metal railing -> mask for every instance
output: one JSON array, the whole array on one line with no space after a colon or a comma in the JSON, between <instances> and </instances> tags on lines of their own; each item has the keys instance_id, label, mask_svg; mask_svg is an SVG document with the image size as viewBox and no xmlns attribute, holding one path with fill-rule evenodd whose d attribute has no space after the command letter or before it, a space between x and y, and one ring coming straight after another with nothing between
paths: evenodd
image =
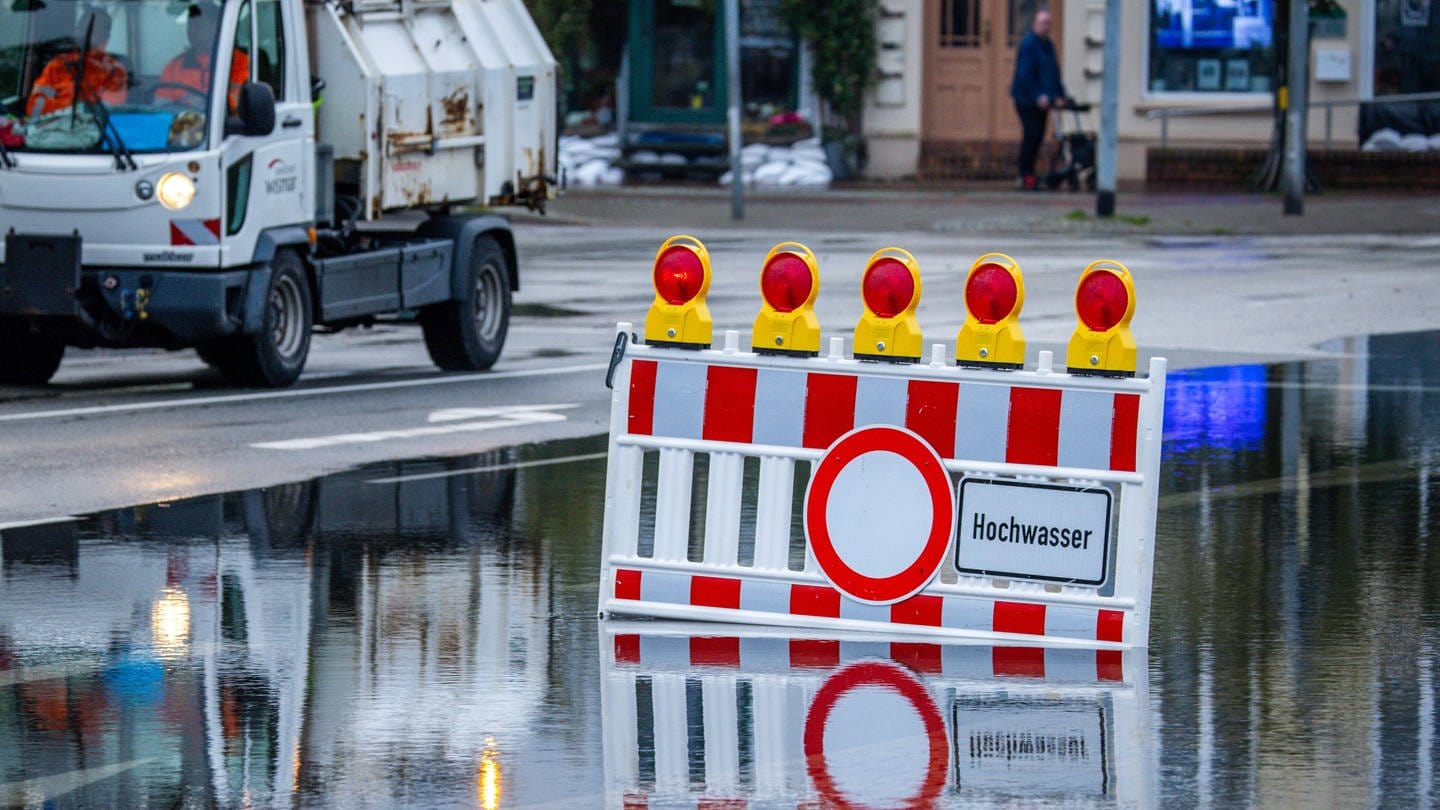
<instances>
[{"instance_id":1,"label":"metal railing","mask_svg":"<svg viewBox=\"0 0 1440 810\"><path fill-rule=\"evenodd\" d=\"M1388 104L1430 101L1440 101L1440 92L1429 92L1392 95L1368 99L1355 98L1312 101L1307 106L1307 114L1317 107L1324 107L1324 146L1327 151L1332 148L1333 122L1333 111L1335 107L1356 106L1363 104ZM1161 123L1161 147L1168 147L1169 119L1174 118L1256 113L1273 111L1273 105L1267 104L1263 106L1166 107L1148 111L1145 117L1150 120L1158 119Z\"/></svg>"}]
</instances>

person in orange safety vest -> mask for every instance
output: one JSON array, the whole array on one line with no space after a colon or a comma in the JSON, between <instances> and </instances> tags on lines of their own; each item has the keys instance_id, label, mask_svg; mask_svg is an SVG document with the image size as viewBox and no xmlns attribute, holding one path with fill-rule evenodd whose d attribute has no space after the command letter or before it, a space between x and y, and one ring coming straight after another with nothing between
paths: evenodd
<instances>
[{"instance_id":1,"label":"person in orange safety vest","mask_svg":"<svg viewBox=\"0 0 1440 810\"><path fill-rule=\"evenodd\" d=\"M194 88L203 98L207 92L211 79L212 44L218 27L217 10L197 4L190 6L186 32L191 46L166 64L159 79L161 83L176 84ZM240 86L249 80L250 62L247 53L237 49L232 54L228 92L228 104L232 111L237 105ZM162 86L155 91L154 99L178 102L191 95L180 88Z\"/></svg>"},{"instance_id":2,"label":"person in orange safety vest","mask_svg":"<svg viewBox=\"0 0 1440 810\"><path fill-rule=\"evenodd\" d=\"M80 19L76 34L77 48L60 54L50 60L33 86L27 105L28 114L33 117L51 114L69 109L75 103L78 84L83 86L80 97L87 102L102 100L108 104L124 103L130 79L125 67L116 57L106 52L111 29L111 17L104 10L94 9L86 12ZM81 58L80 50L88 39L90 46L84 60L83 77L77 63Z\"/></svg>"}]
</instances>

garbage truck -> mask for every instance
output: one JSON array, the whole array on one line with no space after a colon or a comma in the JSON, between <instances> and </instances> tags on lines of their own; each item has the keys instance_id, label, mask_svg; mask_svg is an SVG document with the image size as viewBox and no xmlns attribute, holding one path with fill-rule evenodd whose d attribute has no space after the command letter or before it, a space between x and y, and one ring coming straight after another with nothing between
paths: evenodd
<instances>
[{"instance_id":1,"label":"garbage truck","mask_svg":"<svg viewBox=\"0 0 1440 810\"><path fill-rule=\"evenodd\" d=\"M443 370L483 370L497 362L519 279L514 236L499 206L542 208L553 195L556 154L555 60L520 0L0 0L0 383L42 384L51 380L68 346L191 348L236 385L288 387L303 371L313 334L367 324L392 315L418 319L431 360Z\"/></svg>"}]
</instances>

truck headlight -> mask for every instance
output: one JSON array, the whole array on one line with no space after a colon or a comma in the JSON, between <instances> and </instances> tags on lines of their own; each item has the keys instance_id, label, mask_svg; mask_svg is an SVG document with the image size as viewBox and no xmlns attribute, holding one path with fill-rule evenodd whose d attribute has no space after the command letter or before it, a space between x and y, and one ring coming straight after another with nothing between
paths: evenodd
<instances>
[{"instance_id":1,"label":"truck headlight","mask_svg":"<svg viewBox=\"0 0 1440 810\"><path fill-rule=\"evenodd\" d=\"M162 205L171 210L180 210L189 205L195 196L195 184L188 176L178 173L167 173L161 177L157 186L157 196Z\"/></svg>"}]
</instances>

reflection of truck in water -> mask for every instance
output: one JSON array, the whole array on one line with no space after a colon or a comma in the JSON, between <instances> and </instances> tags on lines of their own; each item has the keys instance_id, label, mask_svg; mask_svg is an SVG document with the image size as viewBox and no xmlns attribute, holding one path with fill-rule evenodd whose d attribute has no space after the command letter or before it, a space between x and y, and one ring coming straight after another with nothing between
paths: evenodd
<instances>
[{"instance_id":1,"label":"reflection of truck in water","mask_svg":"<svg viewBox=\"0 0 1440 810\"><path fill-rule=\"evenodd\" d=\"M513 542L504 533L517 494L514 468L467 475L447 474L471 468L505 466L510 450L464 458L378 465L302 484L115 511L85 521L0 529L0 747L18 756L0 759L0 806L54 802L84 806L271 806L296 804L299 795L366 795L383 804L455 805L467 796L435 795L432 801L381 795L405 780L375 780L398 755L430 763L473 797L476 761L523 744L547 685L550 584L536 544ZM464 779L444 769L469 767Z\"/></svg>"},{"instance_id":2,"label":"reflection of truck in water","mask_svg":"<svg viewBox=\"0 0 1440 810\"><path fill-rule=\"evenodd\" d=\"M308 4L297 0L109 0L6 0L0 7L0 219L6 233L0 251L0 382L45 383L57 370L66 346L192 348L237 383L282 387L296 380L306 362L312 328L339 329L399 311L416 311L432 361L444 369L486 369L496 361L506 338L512 293L519 283L513 236L505 219L459 212L463 204L545 206L555 163L554 61L520 0L362 0Z\"/></svg>"}]
</instances>

